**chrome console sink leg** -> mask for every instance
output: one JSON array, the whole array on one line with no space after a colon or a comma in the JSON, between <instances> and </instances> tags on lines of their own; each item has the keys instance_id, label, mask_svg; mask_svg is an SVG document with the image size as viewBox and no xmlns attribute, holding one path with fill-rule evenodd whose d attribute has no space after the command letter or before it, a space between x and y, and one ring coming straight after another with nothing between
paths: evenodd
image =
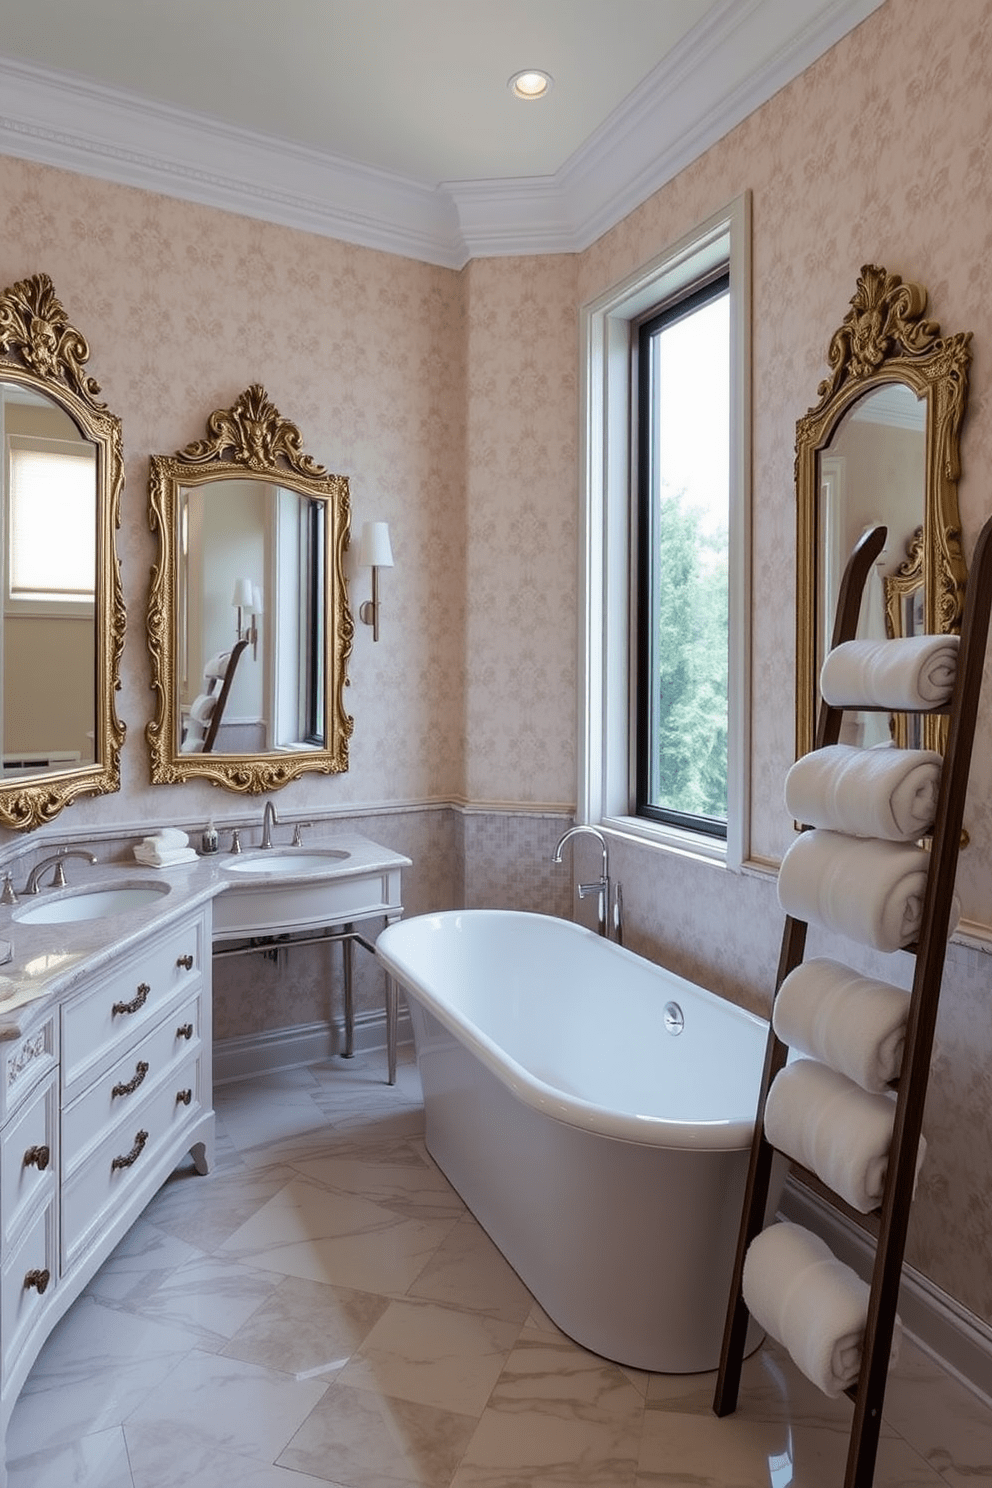
<instances>
[{"instance_id":1,"label":"chrome console sink leg","mask_svg":"<svg viewBox=\"0 0 992 1488\"><path fill-rule=\"evenodd\" d=\"M345 937L342 942L344 983L344 1005L345 1045L342 1057L352 1058L354 1054L354 993L353 970L353 942L350 937L353 931L353 925L349 923L344 926Z\"/></svg>"}]
</instances>

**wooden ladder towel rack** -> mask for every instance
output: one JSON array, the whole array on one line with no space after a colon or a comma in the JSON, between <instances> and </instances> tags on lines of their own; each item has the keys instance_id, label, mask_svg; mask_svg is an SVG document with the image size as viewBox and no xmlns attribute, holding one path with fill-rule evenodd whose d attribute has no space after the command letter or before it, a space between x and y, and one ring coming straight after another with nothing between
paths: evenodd
<instances>
[{"instance_id":1,"label":"wooden ladder towel rack","mask_svg":"<svg viewBox=\"0 0 992 1488\"><path fill-rule=\"evenodd\" d=\"M907 949L917 956L882 1207L875 1214L875 1253L859 1378L847 1393L855 1403L844 1488L871 1488L915 1177L916 1164L954 892L954 885L992 602L992 518L982 528L969 573L954 687L950 705L931 711L950 714L918 940ZM764 1226L773 1154L763 1130L765 1104L771 1082L786 1062L788 1050L770 1027L760 1090L736 1258L713 1408L718 1417L732 1413L737 1403L749 1315L741 1291L746 1250ZM854 638L864 585L885 540L885 528L876 528L862 539L851 555L841 584L832 646ZM808 923L786 916L774 995L789 973L803 961ZM838 741L843 709L820 703L814 748L822 748Z\"/></svg>"}]
</instances>

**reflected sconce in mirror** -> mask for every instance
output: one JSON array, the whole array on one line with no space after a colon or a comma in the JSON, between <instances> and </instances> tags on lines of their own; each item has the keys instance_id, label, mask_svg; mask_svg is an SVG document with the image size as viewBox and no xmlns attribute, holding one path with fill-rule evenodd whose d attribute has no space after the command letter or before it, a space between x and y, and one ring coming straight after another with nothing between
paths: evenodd
<instances>
[{"instance_id":1,"label":"reflected sconce in mirror","mask_svg":"<svg viewBox=\"0 0 992 1488\"><path fill-rule=\"evenodd\" d=\"M363 523L359 547L358 566L371 568L372 578L372 598L360 605L359 615L363 623L373 625L373 641L379 641L379 613L378 570L382 567L390 568L394 566L388 523L378 521Z\"/></svg>"},{"instance_id":2,"label":"reflected sconce in mirror","mask_svg":"<svg viewBox=\"0 0 992 1488\"><path fill-rule=\"evenodd\" d=\"M257 659L258 635L257 618L262 612L261 588L246 577L241 577L235 581L231 604L237 612L236 632L237 640L246 640L252 645L253 659Z\"/></svg>"}]
</instances>

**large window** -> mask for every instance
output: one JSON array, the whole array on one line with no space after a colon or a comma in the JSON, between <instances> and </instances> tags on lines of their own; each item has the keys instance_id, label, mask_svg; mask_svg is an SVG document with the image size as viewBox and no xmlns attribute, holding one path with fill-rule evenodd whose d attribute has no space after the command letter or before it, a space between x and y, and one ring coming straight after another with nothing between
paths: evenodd
<instances>
[{"instance_id":1,"label":"large window","mask_svg":"<svg viewBox=\"0 0 992 1488\"><path fill-rule=\"evenodd\" d=\"M578 820L735 865L748 858L750 441L750 203L746 194L583 309L581 721Z\"/></svg>"},{"instance_id":2,"label":"large window","mask_svg":"<svg viewBox=\"0 0 992 1488\"><path fill-rule=\"evenodd\" d=\"M636 691L636 812L641 816L725 837L727 828L729 492L729 274L722 272L710 282L681 293L640 325L637 341L636 456L637 481L638 579L635 594L637 678Z\"/></svg>"}]
</instances>

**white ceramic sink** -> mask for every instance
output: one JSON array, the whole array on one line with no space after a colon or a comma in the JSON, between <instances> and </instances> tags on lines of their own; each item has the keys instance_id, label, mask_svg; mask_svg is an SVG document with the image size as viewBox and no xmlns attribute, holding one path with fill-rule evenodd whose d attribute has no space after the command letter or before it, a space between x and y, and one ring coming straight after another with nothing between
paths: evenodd
<instances>
[{"instance_id":1,"label":"white ceramic sink","mask_svg":"<svg viewBox=\"0 0 992 1488\"><path fill-rule=\"evenodd\" d=\"M146 883L96 887L67 892L35 904L26 905L14 911L13 918L23 924L82 922L112 916L148 906L170 890L169 884Z\"/></svg>"},{"instance_id":2,"label":"white ceramic sink","mask_svg":"<svg viewBox=\"0 0 992 1488\"><path fill-rule=\"evenodd\" d=\"M311 850L290 848L261 850L248 856L236 856L222 864L226 871L244 876L287 875L332 870L352 855L347 851L332 849Z\"/></svg>"}]
</instances>

